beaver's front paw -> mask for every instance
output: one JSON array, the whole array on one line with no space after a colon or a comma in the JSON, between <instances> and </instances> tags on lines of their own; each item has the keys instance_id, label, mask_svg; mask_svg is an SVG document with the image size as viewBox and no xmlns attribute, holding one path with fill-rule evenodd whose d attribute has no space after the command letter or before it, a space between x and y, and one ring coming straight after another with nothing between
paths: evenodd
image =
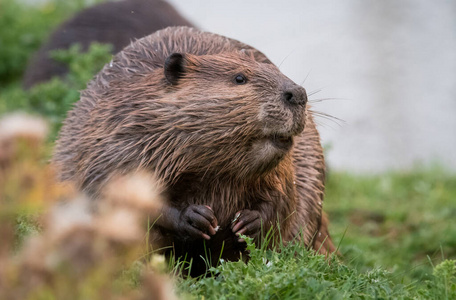
<instances>
[{"instance_id":1,"label":"beaver's front paw","mask_svg":"<svg viewBox=\"0 0 456 300\"><path fill-rule=\"evenodd\" d=\"M233 233L238 236L242 234L254 238L259 234L261 227L261 216L258 211L245 209L237 213L236 214L232 222L232 229ZM238 242L243 242L243 239L239 239Z\"/></svg>"},{"instance_id":2,"label":"beaver's front paw","mask_svg":"<svg viewBox=\"0 0 456 300\"><path fill-rule=\"evenodd\" d=\"M212 210L209 206L201 205L190 205L181 212L179 220L177 226L179 234L185 238L203 238L209 241L211 235L215 235L216 231L217 224L217 220Z\"/></svg>"}]
</instances>

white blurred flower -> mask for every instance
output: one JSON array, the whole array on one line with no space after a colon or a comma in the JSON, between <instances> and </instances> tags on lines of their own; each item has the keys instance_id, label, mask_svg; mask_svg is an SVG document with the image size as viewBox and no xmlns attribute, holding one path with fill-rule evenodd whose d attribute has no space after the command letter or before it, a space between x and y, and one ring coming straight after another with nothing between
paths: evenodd
<instances>
[{"instance_id":1,"label":"white blurred flower","mask_svg":"<svg viewBox=\"0 0 456 300\"><path fill-rule=\"evenodd\" d=\"M99 217L96 221L96 228L99 233L108 238L119 242L126 243L132 242L140 240L144 236L143 228L140 221L142 220L141 216L136 211L129 209L124 208L120 209L116 209Z\"/></svg>"},{"instance_id":2,"label":"white blurred flower","mask_svg":"<svg viewBox=\"0 0 456 300\"><path fill-rule=\"evenodd\" d=\"M161 199L160 195L161 191L160 185L153 175L142 172L118 177L112 180L106 187L104 195L107 200L117 205L118 204L125 205L139 210L148 212L153 211L158 211L161 207Z\"/></svg>"},{"instance_id":3,"label":"white blurred flower","mask_svg":"<svg viewBox=\"0 0 456 300\"><path fill-rule=\"evenodd\" d=\"M37 140L44 140L48 133L48 127L46 122L42 118L29 115L22 113L14 113L5 116L0 119L0 140L7 140L12 138L21 137L29 138Z\"/></svg>"}]
</instances>

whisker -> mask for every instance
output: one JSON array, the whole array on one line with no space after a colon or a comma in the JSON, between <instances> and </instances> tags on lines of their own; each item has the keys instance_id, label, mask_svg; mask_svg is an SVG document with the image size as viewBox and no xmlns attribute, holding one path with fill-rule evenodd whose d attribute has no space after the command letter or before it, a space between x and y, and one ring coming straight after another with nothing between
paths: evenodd
<instances>
[{"instance_id":1,"label":"whisker","mask_svg":"<svg viewBox=\"0 0 456 300\"><path fill-rule=\"evenodd\" d=\"M309 97L314 95L322 91L322 89L318 89L307 93L308 98Z\"/></svg>"},{"instance_id":2,"label":"whisker","mask_svg":"<svg viewBox=\"0 0 456 300\"><path fill-rule=\"evenodd\" d=\"M292 51L291 49L291 52L285 56L281 62L278 66L279 70L281 66L284 62L295 50L294 48Z\"/></svg>"},{"instance_id":3,"label":"whisker","mask_svg":"<svg viewBox=\"0 0 456 300\"><path fill-rule=\"evenodd\" d=\"M330 125L330 124L323 122L320 120L314 120L315 124L320 127L327 128L329 128L333 130L337 130L336 129L335 127Z\"/></svg>"},{"instance_id":4,"label":"whisker","mask_svg":"<svg viewBox=\"0 0 456 300\"><path fill-rule=\"evenodd\" d=\"M347 122L343 120L334 116L330 115L326 113L320 112L319 111L309 110L310 113L318 118L330 121L340 127L342 127L342 123L343 124Z\"/></svg>"},{"instance_id":5,"label":"whisker","mask_svg":"<svg viewBox=\"0 0 456 300\"><path fill-rule=\"evenodd\" d=\"M329 128L333 130L336 130L342 126L333 120L329 120L332 122L330 123L324 121L328 120L330 119L326 119L322 118L323 119L314 119L315 124L321 127L325 128ZM332 125L334 123L338 125L337 127L336 127Z\"/></svg>"},{"instance_id":6,"label":"whisker","mask_svg":"<svg viewBox=\"0 0 456 300\"><path fill-rule=\"evenodd\" d=\"M334 101L345 100L347 99L339 98L320 98L318 99L308 99L309 103L317 103L325 101Z\"/></svg>"},{"instance_id":7,"label":"whisker","mask_svg":"<svg viewBox=\"0 0 456 300\"><path fill-rule=\"evenodd\" d=\"M303 85L307 79L310 74L312 70L309 70L309 71L306 76L302 83L299 85L303 86Z\"/></svg>"},{"instance_id":8,"label":"whisker","mask_svg":"<svg viewBox=\"0 0 456 300\"><path fill-rule=\"evenodd\" d=\"M322 117L333 120L337 120L337 121L342 123L346 123L346 121L336 117L323 112L316 111L312 110L309 110L312 114L317 115L321 117Z\"/></svg>"}]
</instances>

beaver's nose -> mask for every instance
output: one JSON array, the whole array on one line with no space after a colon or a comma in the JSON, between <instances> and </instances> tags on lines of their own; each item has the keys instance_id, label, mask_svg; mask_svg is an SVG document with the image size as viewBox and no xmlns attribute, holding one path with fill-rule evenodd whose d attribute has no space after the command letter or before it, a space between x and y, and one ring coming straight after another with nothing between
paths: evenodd
<instances>
[{"instance_id":1,"label":"beaver's nose","mask_svg":"<svg viewBox=\"0 0 456 300\"><path fill-rule=\"evenodd\" d=\"M282 100L286 103L294 105L305 105L307 102L307 97L306 90L300 86L294 85L295 86L285 88L282 94Z\"/></svg>"}]
</instances>

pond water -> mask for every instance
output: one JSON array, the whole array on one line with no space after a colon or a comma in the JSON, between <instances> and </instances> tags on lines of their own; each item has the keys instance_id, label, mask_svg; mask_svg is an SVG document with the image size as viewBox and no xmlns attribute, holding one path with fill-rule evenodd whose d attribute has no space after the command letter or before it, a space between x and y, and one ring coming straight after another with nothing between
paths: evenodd
<instances>
[{"instance_id":1,"label":"pond water","mask_svg":"<svg viewBox=\"0 0 456 300\"><path fill-rule=\"evenodd\" d=\"M335 123L322 117L318 119L323 144L328 146L327 159L331 168L362 172L376 172L388 169L406 169L418 164L431 164L437 162L452 170L456 170L456 1L396 0L369 1L361 0L306 1L298 0L281 1L239 0L223 1L171 0L178 10L202 29L222 34L245 42L264 52L285 74L298 83L303 83L308 92L319 91L310 99L333 99L315 103L313 109L332 115L345 121Z\"/></svg>"}]
</instances>

